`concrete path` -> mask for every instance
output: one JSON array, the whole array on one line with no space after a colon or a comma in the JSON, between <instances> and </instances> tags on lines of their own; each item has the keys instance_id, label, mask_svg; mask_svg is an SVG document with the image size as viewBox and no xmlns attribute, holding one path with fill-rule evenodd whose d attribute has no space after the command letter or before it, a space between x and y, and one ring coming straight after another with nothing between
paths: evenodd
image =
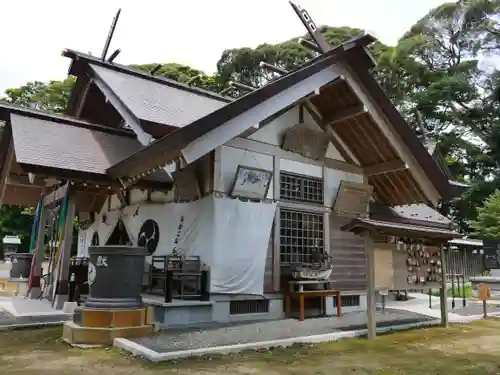
<instances>
[{"instance_id":1,"label":"concrete path","mask_svg":"<svg viewBox=\"0 0 500 375\"><path fill-rule=\"evenodd\" d=\"M431 296L431 304L432 308L429 308L429 296L425 294L412 293L407 295L411 298L407 301L395 301L386 304L386 308L398 310L402 310L421 314L438 319L441 317L440 304L439 297ZM466 300L466 306L463 306L463 298L455 298L455 308L453 308L453 297L447 297L448 311L448 316L451 321L455 319L460 320L461 317L466 316L483 315L482 301L470 300ZM500 301L496 301L488 301L488 314L492 315L492 316L500 314Z\"/></svg>"},{"instance_id":2,"label":"concrete path","mask_svg":"<svg viewBox=\"0 0 500 375\"><path fill-rule=\"evenodd\" d=\"M152 361L159 361L196 355L234 352L249 349L266 348L280 346L288 346L299 343L330 341L348 337L355 337L366 333L366 312L353 312L344 314L341 318L333 317L316 318L308 319L302 322L294 319L286 319L271 321L266 321L219 326L204 329L190 330L172 329L158 333L150 337L133 339L116 339L114 345L120 348L145 357ZM395 329L410 328L417 324L436 324L436 320L430 317L408 311L387 309L384 313L377 311L377 325L379 332Z\"/></svg>"}]
</instances>

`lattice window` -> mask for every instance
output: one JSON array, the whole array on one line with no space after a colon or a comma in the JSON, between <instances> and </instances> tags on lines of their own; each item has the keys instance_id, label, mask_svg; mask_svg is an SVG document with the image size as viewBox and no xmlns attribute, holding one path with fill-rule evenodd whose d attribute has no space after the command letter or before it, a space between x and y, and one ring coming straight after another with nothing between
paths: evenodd
<instances>
[{"instance_id":1,"label":"lattice window","mask_svg":"<svg viewBox=\"0 0 500 375\"><path fill-rule=\"evenodd\" d=\"M358 295L344 295L346 296L341 296L341 299L342 307L359 307L360 305L360 296ZM333 297L333 303L334 307L337 307L337 299Z\"/></svg>"},{"instance_id":2,"label":"lattice window","mask_svg":"<svg viewBox=\"0 0 500 375\"><path fill-rule=\"evenodd\" d=\"M286 172L280 172L280 198L287 200L323 204L324 198L323 179L313 177L298 175Z\"/></svg>"},{"instance_id":3,"label":"lattice window","mask_svg":"<svg viewBox=\"0 0 500 375\"><path fill-rule=\"evenodd\" d=\"M306 264L312 262L311 256L313 249L324 250L324 239L323 214L316 214L285 209L281 207L280 212L280 258L281 264Z\"/></svg>"}]
</instances>

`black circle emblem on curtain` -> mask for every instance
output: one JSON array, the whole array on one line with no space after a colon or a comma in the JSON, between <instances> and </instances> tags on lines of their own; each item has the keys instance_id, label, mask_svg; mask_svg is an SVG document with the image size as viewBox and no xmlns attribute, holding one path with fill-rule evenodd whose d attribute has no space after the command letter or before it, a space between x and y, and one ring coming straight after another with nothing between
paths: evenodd
<instances>
[{"instance_id":1,"label":"black circle emblem on curtain","mask_svg":"<svg viewBox=\"0 0 500 375\"><path fill-rule=\"evenodd\" d=\"M91 246L99 246L99 236L97 230L95 233L94 231L91 241Z\"/></svg>"},{"instance_id":2,"label":"black circle emblem on curtain","mask_svg":"<svg viewBox=\"0 0 500 375\"><path fill-rule=\"evenodd\" d=\"M156 221L151 219L147 219L142 225L139 231L137 245L142 247L146 247L148 250L148 254L151 255L156 251L159 241L160 236L159 227Z\"/></svg>"}]
</instances>

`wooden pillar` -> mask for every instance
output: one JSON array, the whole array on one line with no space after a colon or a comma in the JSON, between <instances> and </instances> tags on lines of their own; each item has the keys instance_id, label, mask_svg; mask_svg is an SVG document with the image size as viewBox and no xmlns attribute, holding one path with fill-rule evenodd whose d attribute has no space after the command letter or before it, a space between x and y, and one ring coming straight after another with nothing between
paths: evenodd
<instances>
[{"instance_id":1,"label":"wooden pillar","mask_svg":"<svg viewBox=\"0 0 500 375\"><path fill-rule=\"evenodd\" d=\"M0 207L2 206L7 185L7 180L9 176L11 167L14 157L14 150L13 143L14 142L10 141L6 155L6 158L2 168L0 170ZM8 134L4 134L5 137Z\"/></svg>"},{"instance_id":2,"label":"wooden pillar","mask_svg":"<svg viewBox=\"0 0 500 375\"><path fill-rule=\"evenodd\" d=\"M42 264L44 257L45 234L46 224L48 219L49 213L47 209L42 207L41 213L40 215L36 241L36 246L34 252L34 267L32 268L30 276L31 280L31 287L29 293L29 298L34 299L39 298L41 293L41 284L42 268Z\"/></svg>"},{"instance_id":3,"label":"wooden pillar","mask_svg":"<svg viewBox=\"0 0 500 375\"><path fill-rule=\"evenodd\" d=\"M441 267L441 278L440 299L441 321L441 325L444 327L448 327L448 308L446 290L446 264L445 245L440 243L441 251L440 249Z\"/></svg>"},{"instance_id":4,"label":"wooden pillar","mask_svg":"<svg viewBox=\"0 0 500 375\"><path fill-rule=\"evenodd\" d=\"M71 255L71 251L73 239L73 223L76 212L76 206L74 197L70 196L67 210L66 219L64 225L62 243L59 244L60 248L59 259L57 264L59 265L55 272L56 278L55 278L53 306L57 309L62 309L63 305L67 301L69 288L68 281L69 283L69 270Z\"/></svg>"},{"instance_id":5,"label":"wooden pillar","mask_svg":"<svg viewBox=\"0 0 500 375\"><path fill-rule=\"evenodd\" d=\"M273 283L273 289L275 292L279 292L281 288L281 275L280 244L280 232L281 234L280 225L280 208L278 204L275 211L274 225L273 230L274 239L273 237L273 267L272 271ZM274 156L273 162L274 166L273 179L273 196L274 200L279 202L280 194L280 160L279 156Z\"/></svg>"},{"instance_id":6,"label":"wooden pillar","mask_svg":"<svg viewBox=\"0 0 500 375\"><path fill-rule=\"evenodd\" d=\"M367 323L368 339L374 339L376 336L376 305L375 282L375 265L374 252L372 234L368 231L364 233L365 242L366 260L367 288Z\"/></svg>"}]
</instances>

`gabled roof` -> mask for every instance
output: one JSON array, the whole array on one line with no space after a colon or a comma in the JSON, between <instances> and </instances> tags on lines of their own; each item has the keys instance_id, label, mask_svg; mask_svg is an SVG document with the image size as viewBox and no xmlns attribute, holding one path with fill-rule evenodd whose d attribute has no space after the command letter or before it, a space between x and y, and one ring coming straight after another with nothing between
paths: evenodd
<instances>
[{"instance_id":1,"label":"gabled roof","mask_svg":"<svg viewBox=\"0 0 500 375\"><path fill-rule=\"evenodd\" d=\"M109 169L109 173L120 177L127 176L127 170L132 173L140 172L163 164L169 160L162 160L165 152L182 147L213 130L240 114L251 109L257 105L315 74L342 60L346 55L347 51L344 44L304 64L297 69L248 94L244 95L225 106L190 124L169 134L154 142L124 161ZM349 42L358 47L364 47L375 41L371 35L364 35ZM256 119L255 124L259 123Z\"/></svg>"},{"instance_id":2,"label":"gabled roof","mask_svg":"<svg viewBox=\"0 0 500 375\"><path fill-rule=\"evenodd\" d=\"M184 90L171 86L148 80L97 65L91 64L92 69L109 87L132 112L138 119L153 122L159 124L182 127L224 106L228 103L222 100L200 94L195 92Z\"/></svg>"},{"instance_id":3,"label":"gabled roof","mask_svg":"<svg viewBox=\"0 0 500 375\"><path fill-rule=\"evenodd\" d=\"M142 147L132 130L116 129L79 120L66 116L57 115L0 103L0 120L6 121L11 130L16 162L21 166L24 172L29 172L45 174L56 177L71 179L82 179L91 181L116 182L106 173L106 169ZM171 180L167 173L159 171L149 176L147 180L160 184L170 184Z\"/></svg>"},{"instance_id":4,"label":"gabled roof","mask_svg":"<svg viewBox=\"0 0 500 375\"><path fill-rule=\"evenodd\" d=\"M414 178L413 173L428 179L442 198L449 198L450 186L448 180L432 157L368 71L374 65L365 47L376 40L368 34L353 39L317 57L291 72L205 116L159 139L123 161L108 169L109 173L117 178L130 177L152 170L169 162L182 158L188 163L209 149L202 150L200 138L210 133L213 149L231 139L227 130L230 123L236 130L244 131L251 126L264 120L270 113L255 108L267 108L265 103L282 101L282 107L275 106L276 112L284 108L304 100L309 95L310 101L319 111L324 118L335 115L339 112L351 110L357 106L363 107L363 101L359 96L359 90L355 92L343 77L329 82L324 81L299 98L295 95L299 88L314 77L331 72L334 65L347 66L360 81L364 95L375 103L375 111L389 121L391 129L397 140L405 146L418 165L411 173L406 170L394 170L387 173L369 176L369 183L374 186L374 193L378 201L388 204L402 204L412 202L429 202L421 187L420 177ZM338 124L335 130L344 143L352 150L362 167L369 167L383 163L389 163L402 156L375 123L371 112L365 112ZM285 103L282 99L286 91L294 99ZM247 114L247 123L243 124L238 118ZM191 160L186 159L186 148L189 149ZM248 122L249 117L254 123Z\"/></svg>"},{"instance_id":5,"label":"gabled roof","mask_svg":"<svg viewBox=\"0 0 500 375\"><path fill-rule=\"evenodd\" d=\"M63 51L63 56L73 59L68 73L79 77L96 74L112 91L127 108L140 120L153 123L177 127L182 127L218 109L232 101L232 99L192 86L185 84L160 76L155 76L142 71L111 62L103 61L95 57L68 49ZM68 113L73 114L77 93L73 90L68 109Z\"/></svg>"}]
</instances>

